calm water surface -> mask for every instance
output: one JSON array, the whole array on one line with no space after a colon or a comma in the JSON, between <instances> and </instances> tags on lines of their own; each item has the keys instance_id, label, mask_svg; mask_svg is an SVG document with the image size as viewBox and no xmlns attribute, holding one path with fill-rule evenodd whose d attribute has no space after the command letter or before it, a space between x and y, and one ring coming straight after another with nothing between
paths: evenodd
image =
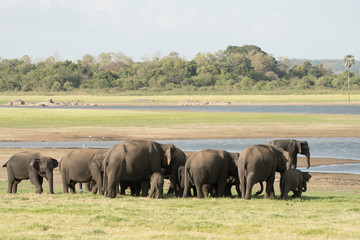
<instances>
[{"instance_id":1,"label":"calm water surface","mask_svg":"<svg viewBox=\"0 0 360 240\"><path fill-rule=\"evenodd\" d=\"M330 114L360 114L360 105L239 105L231 105L229 106L67 106L63 107L59 106L55 107L35 107L21 106L17 107L5 106L1 106L4 108L44 108L51 109L56 108L79 109L122 109L149 110L174 110L195 111L218 112L252 112L275 113L307 113Z\"/></svg>"}]
</instances>

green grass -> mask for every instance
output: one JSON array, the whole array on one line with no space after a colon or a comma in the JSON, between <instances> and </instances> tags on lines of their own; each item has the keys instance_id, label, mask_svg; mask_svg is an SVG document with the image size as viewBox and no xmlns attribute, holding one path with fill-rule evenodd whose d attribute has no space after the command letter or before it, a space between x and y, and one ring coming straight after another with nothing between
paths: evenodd
<instances>
[{"instance_id":1,"label":"green grass","mask_svg":"<svg viewBox=\"0 0 360 240\"><path fill-rule=\"evenodd\" d=\"M311 92L307 94L293 94L289 91L288 94L279 95L275 94L264 94L242 95L236 93L231 95L215 93L216 94L196 93L176 95L171 93L167 94L155 95L150 94L142 95L130 95L108 94L97 95L83 94L73 94L53 93L49 94L23 93L4 93L0 94L0 104L5 104L12 100L19 99L19 98L26 102L46 102L50 96L54 102L68 102L74 100L80 100L85 103L112 104L145 104L136 100L142 99L153 100L153 103L149 102L144 102L147 104L175 104L185 100L210 101L224 101L231 102L234 104L253 104L276 103L282 104L291 103L329 103L334 102L347 103L347 97L346 93L342 94L337 93L327 94L312 94ZM358 103L360 102L360 94L351 95L351 101Z\"/></svg>"},{"instance_id":2,"label":"green grass","mask_svg":"<svg viewBox=\"0 0 360 240\"><path fill-rule=\"evenodd\" d=\"M248 201L236 198L183 199L167 198L158 200L138 197L123 196L112 199L86 193L73 195L61 193L60 186L56 186L54 195L46 194L48 187L44 182L45 194L37 195L33 193L34 188L26 181L19 184L19 194L6 194L6 182L0 182L0 239L294 239L360 239L358 224L360 220L359 194L343 193L305 192L302 199L293 199L288 201L274 200L269 200L258 197Z\"/></svg>"},{"instance_id":3,"label":"green grass","mask_svg":"<svg viewBox=\"0 0 360 240\"><path fill-rule=\"evenodd\" d=\"M360 123L360 116L356 115L348 115L345 117L342 115L316 114L273 114L251 113L228 113L206 112L195 112L187 111L183 112L175 111L152 111L130 110L69 109L49 109L43 108L39 109L9 108L2 108L1 110L0 126L4 128L30 128L65 127L108 126L117 127L138 126L157 127L155 126L177 125L181 126L185 124L220 124L224 125L229 124L260 123L291 123L295 124L299 123L304 124L320 123L337 124L353 124Z\"/></svg>"}]
</instances>

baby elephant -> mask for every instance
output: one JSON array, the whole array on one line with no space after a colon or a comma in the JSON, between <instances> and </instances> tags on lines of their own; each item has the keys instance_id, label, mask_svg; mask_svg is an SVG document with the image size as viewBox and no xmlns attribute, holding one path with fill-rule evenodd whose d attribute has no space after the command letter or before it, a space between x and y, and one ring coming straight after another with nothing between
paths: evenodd
<instances>
[{"instance_id":1,"label":"baby elephant","mask_svg":"<svg viewBox=\"0 0 360 240\"><path fill-rule=\"evenodd\" d=\"M163 191L164 179L161 173L157 172L156 172L154 173L153 173L150 179L150 192L149 197L152 198L163 198Z\"/></svg>"},{"instance_id":2,"label":"baby elephant","mask_svg":"<svg viewBox=\"0 0 360 240\"><path fill-rule=\"evenodd\" d=\"M310 179L312 176L307 172L302 172L299 170L295 169L291 169L286 171L281 175L280 181L281 199L287 199L289 191L293 191L294 194L293 197L301 197L302 193L307 191L307 183Z\"/></svg>"}]
</instances>

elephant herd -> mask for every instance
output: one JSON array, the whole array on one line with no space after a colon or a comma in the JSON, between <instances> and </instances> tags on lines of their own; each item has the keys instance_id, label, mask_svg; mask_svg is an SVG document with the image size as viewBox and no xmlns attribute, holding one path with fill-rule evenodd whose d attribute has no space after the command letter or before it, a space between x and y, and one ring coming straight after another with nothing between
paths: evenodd
<instances>
[{"instance_id":1,"label":"elephant herd","mask_svg":"<svg viewBox=\"0 0 360 240\"><path fill-rule=\"evenodd\" d=\"M259 182L261 189L257 195L263 191L263 182L266 182L264 198L275 198L274 184L275 178L275 171L281 173L280 183L281 199L287 199L288 192L293 190L293 197L300 197L307 189L306 184L312 175L296 169L297 165L297 153L307 156L307 167L310 168L310 153L307 141L288 140L274 140L265 145L254 145L246 148L240 153L233 153L222 150L214 150L208 149L186 154L180 149L172 144L162 144L148 140L129 140L116 144L109 149L73 149L63 156L59 162L54 158L31 152L22 152L14 155L2 166L7 168L8 178L8 193L16 193L18 183L28 178L40 195L43 191L42 184L45 177L49 183L50 194L53 194L53 171L57 166L61 175L64 193L75 193L75 183L88 183L88 189L95 193L103 194L110 198L115 198L117 194L125 194L125 189L130 187L132 195L148 196L152 198L163 198L164 178L170 179L170 185L168 193L173 193L178 197L187 197L192 195L202 199L210 195L216 197L231 196L231 187L235 185L238 196L247 199L251 199L253 186Z\"/></svg>"}]
</instances>

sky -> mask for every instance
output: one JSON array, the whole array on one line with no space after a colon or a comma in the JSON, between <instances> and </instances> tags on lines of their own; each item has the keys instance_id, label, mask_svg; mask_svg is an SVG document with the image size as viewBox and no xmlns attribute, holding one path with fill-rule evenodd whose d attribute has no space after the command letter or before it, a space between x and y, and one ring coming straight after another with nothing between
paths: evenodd
<instances>
[{"instance_id":1,"label":"sky","mask_svg":"<svg viewBox=\"0 0 360 240\"><path fill-rule=\"evenodd\" d=\"M360 32L359 28L360 18L360 1L356 0L226 0L219 1L205 0L63 0L0 0L0 59L20 58L26 54L33 60L42 60L52 56L65 60L77 61L87 54L97 56L101 53L120 52L136 61L151 59L155 56L163 57L174 51L187 60L193 59L197 53L215 53L219 50L225 50L227 46L255 45L276 58L280 57L310 59L343 59L345 55L351 54L360 59Z\"/></svg>"}]
</instances>

